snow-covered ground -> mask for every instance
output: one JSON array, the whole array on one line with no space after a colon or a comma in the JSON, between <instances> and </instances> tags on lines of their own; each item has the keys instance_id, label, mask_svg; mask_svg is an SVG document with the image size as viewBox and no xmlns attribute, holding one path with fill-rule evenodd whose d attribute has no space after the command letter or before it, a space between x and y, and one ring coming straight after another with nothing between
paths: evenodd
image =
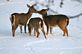
<instances>
[{"instance_id":1,"label":"snow-covered ground","mask_svg":"<svg viewBox=\"0 0 82 54\"><path fill-rule=\"evenodd\" d=\"M13 38L11 34L11 25L10 21L9 17L10 19L10 14L15 12L20 13L18 12L22 12L24 13L28 11L28 7L26 7L26 0L25 1L25 5L23 0L19 0L23 2L18 2L18 0L17 1L16 3L14 0L11 1L13 2L8 3L10 2L7 2L4 0L1 0L0 3L0 54L82 54L82 42L81 44L82 40L82 24L81 26L82 22L82 16L78 17L80 18L70 19L70 22L68 27L69 33L69 37L64 37L62 36L62 32L58 27L54 27L53 30L53 34L49 34L47 37L47 39L45 39L42 33L42 31L39 38L36 38L36 37L32 35L33 36L29 36L29 34L27 33L28 34L22 33L21 35L19 28L17 28L16 32L16 36ZM63 14L66 14L72 16L77 14L78 13L82 12L82 4L76 2L72 2L69 0L68 0L64 2L66 3L65 4L63 8L62 9L58 9L59 12ZM66 2L68 1L70 4L68 5ZM6 3L1 3L4 1L5 1L5 2ZM76 4L77 6L77 7L75 6ZM37 15L32 15L35 16ZM28 30L26 31L28 32Z\"/></svg>"}]
</instances>

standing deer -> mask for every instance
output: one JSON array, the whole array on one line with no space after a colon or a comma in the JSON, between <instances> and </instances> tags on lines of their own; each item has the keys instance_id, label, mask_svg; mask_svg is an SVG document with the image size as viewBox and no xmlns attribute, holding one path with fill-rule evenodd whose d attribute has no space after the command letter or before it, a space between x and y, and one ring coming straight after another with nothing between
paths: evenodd
<instances>
[{"instance_id":1,"label":"standing deer","mask_svg":"<svg viewBox=\"0 0 82 54\"><path fill-rule=\"evenodd\" d=\"M33 29L34 27L34 34L36 32L37 35L36 35L38 39L40 33L39 32L39 27L41 29L43 33L45 38L46 38L44 30L43 21L41 18L37 17L35 18L31 18L28 24L28 29L30 36Z\"/></svg>"},{"instance_id":2,"label":"standing deer","mask_svg":"<svg viewBox=\"0 0 82 54\"><path fill-rule=\"evenodd\" d=\"M45 24L47 27L47 36L50 29L50 33L52 33L52 27L56 26L57 24L59 27L63 32L63 36L67 35L68 37L68 31L67 27L69 23L69 18L65 15L60 15L62 14L58 15L47 15L47 13L48 9L43 9L40 11L37 12L43 16L43 21L44 19Z\"/></svg>"},{"instance_id":3,"label":"standing deer","mask_svg":"<svg viewBox=\"0 0 82 54\"><path fill-rule=\"evenodd\" d=\"M12 26L12 34L14 38L15 34L15 31L19 25L21 25L20 28L22 34L22 26L24 26L24 31L26 34L26 25L29 18L31 17L32 13L36 13L37 12L35 8L33 7L37 4L35 4L31 6L27 5L29 7L29 11L26 13L15 13L11 14L11 18L10 19Z\"/></svg>"}]
</instances>

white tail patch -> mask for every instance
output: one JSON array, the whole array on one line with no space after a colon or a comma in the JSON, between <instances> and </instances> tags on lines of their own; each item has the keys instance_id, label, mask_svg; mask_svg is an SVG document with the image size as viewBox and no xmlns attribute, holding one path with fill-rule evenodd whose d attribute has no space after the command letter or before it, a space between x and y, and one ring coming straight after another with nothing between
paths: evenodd
<instances>
[{"instance_id":1,"label":"white tail patch","mask_svg":"<svg viewBox=\"0 0 82 54\"><path fill-rule=\"evenodd\" d=\"M40 20L39 25L41 25L41 21Z\"/></svg>"},{"instance_id":2,"label":"white tail patch","mask_svg":"<svg viewBox=\"0 0 82 54\"><path fill-rule=\"evenodd\" d=\"M42 31L41 22L41 20L39 23L39 32L41 28Z\"/></svg>"},{"instance_id":3,"label":"white tail patch","mask_svg":"<svg viewBox=\"0 0 82 54\"><path fill-rule=\"evenodd\" d=\"M13 19L14 17L13 21L14 19L12 26L15 25L15 15L13 15Z\"/></svg>"},{"instance_id":4,"label":"white tail patch","mask_svg":"<svg viewBox=\"0 0 82 54\"><path fill-rule=\"evenodd\" d=\"M68 19L65 20L68 21Z\"/></svg>"}]
</instances>

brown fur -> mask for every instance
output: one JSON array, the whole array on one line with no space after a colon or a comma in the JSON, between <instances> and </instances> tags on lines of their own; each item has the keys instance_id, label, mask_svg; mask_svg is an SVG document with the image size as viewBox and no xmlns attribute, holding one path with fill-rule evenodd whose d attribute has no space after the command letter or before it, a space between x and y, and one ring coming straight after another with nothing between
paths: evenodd
<instances>
[{"instance_id":1,"label":"brown fur","mask_svg":"<svg viewBox=\"0 0 82 54\"><path fill-rule=\"evenodd\" d=\"M52 28L57 25L59 26L59 27L63 32L64 33L63 36L65 36L65 33L68 37L68 31L67 27L69 23L69 18L65 15L60 15L62 14L58 15L47 15L47 10L49 9L43 9L40 11L37 12L43 16L43 21L44 19L45 24L47 27L47 35L49 31L50 28L50 33L52 33Z\"/></svg>"},{"instance_id":2,"label":"brown fur","mask_svg":"<svg viewBox=\"0 0 82 54\"><path fill-rule=\"evenodd\" d=\"M24 26L24 30L26 34L26 25L29 18L31 17L32 13L36 13L37 12L35 8L33 7L36 5L28 6L30 5L26 5L30 8L29 9L28 13L15 13L11 14L11 18L10 19L12 26L12 34L14 38L15 34L15 31L19 25L21 25L20 28L22 34L22 26Z\"/></svg>"},{"instance_id":3,"label":"brown fur","mask_svg":"<svg viewBox=\"0 0 82 54\"><path fill-rule=\"evenodd\" d=\"M30 36L31 34L31 32L34 27L34 34L36 31L37 37L38 39L40 32L39 31L39 27L41 29L45 37L46 38L44 30L43 21L41 18L37 17L35 18L31 18L28 24L28 29Z\"/></svg>"}]
</instances>

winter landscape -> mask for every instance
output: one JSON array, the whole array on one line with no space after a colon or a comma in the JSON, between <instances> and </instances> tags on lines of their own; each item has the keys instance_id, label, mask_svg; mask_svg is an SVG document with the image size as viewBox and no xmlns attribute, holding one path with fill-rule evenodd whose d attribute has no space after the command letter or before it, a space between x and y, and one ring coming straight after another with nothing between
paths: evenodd
<instances>
[{"instance_id":1,"label":"winter landscape","mask_svg":"<svg viewBox=\"0 0 82 54\"><path fill-rule=\"evenodd\" d=\"M73 18L73 20L71 17L68 27L69 35L68 37L64 37L63 34L63 33L60 28L56 27L53 28L53 34L51 34L47 35L47 39L45 39L43 34L42 31L39 37L40 38L36 38L32 33L32 36L29 36L28 32L28 28L27 30L27 34L23 33L21 35L19 28L19 26L16 31L16 35L14 38L12 35L11 28L10 15L13 13L26 13L28 10L28 6L27 8L26 4L30 4L31 3L27 0L12 0L8 1L4 0L0 0L0 54L82 54L82 42L81 44L82 40L82 15L81 15L78 17ZM56 0L55 2L55 6L51 6L52 9L58 11L58 13L67 15L68 16L74 16L80 14L78 13L82 13L82 3L72 0L64 0L64 4L62 8L60 8L58 7L60 0ZM35 13L31 16L33 17L42 16L39 14L35 14ZM42 8L46 8L44 7L39 7L39 9L36 7L34 7L38 10L41 10ZM43 0L39 1L41 2L45 1ZM46 26L45 29L46 31Z\"/></svg>"}]
</instances>

